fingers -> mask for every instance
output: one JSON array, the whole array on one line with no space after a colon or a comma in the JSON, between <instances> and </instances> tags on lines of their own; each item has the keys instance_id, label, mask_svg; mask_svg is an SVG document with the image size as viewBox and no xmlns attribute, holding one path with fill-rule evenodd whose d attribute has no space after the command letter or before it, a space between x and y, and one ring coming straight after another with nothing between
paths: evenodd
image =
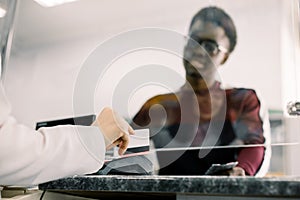
<instances>
[{"instance_id":1,"label":"fingers","mask_svg":"<svg viewBox=\"0 0 300 200\"><path fill-rule=\"evenodd\" d=\"M97 120L91 125L95 125L98 126L103 134L104 135L106 148L107 150L117 145L119 145L119 154L122 155L127 149L129 141L129 135L135 134L133 129L126 121L126 120L117 113L110 108L106 106L101 112L97 118Z\"/></svg>"},{"instance_id":2,"label":"fingers","mask_svg":"<svg viewBox=\"0 0 300 200\"><path fill-rule=\"evenodd\" d=\"M127 139L124 139L120 142L119 147L119 152L118 150L119 155L123 155L126 151L129 143L129 139L127 135L123 136Z\"/></svg>"},{"instance_id":3,"label":"fingers","mask_svg":"<svg viewBox=\"0 0 300 200\"><path fill-rule=\"evenodd\" d=\"M109 144L109 146L108 144L106 148L107 150L114 147L118 145L122 142L122 139L123 135L122 134L124 133L120 132L116 137L116 139L111 141Z\"/></svg>"},{"instance_id":4,"label":"fingers","mask_svg":"<svg viewBox=\"0 0 300 200\"><path fill-rule=\"evenodd\" d=\"M129 143L129 138L127 134L123 134L123 136L119 138L107 147L107 149L109 149L115 146L118 146L119 148L118 153L119 155L123 155L126 151Z\"/></svg>"},{"instance_id":5,"label":"fingers","mask_svg":"<svg viewBox=\"0 0 300 200\"><path fill-rule=\"evenodd\" d=\"M128 124L128 133L125 132L122 131L120 134L120 137L112 144L115 146L119 145L119 149L118 151L119 155L123 155L126 151L129 143L129 136L128 134L129 132L129 134L133 135L134 133L134 131Z\"/></svg>"},{"instance_id":6,"label":"fingers","mask_svg":"<svg viewBox=\"0 0 300 200\"><path fill-rule=\"evenodd\" d=\"M234 167L233 169L229 171L229 176L246 176L245 171L245 170L240 167Z\"/></svg>"}]
</instances>

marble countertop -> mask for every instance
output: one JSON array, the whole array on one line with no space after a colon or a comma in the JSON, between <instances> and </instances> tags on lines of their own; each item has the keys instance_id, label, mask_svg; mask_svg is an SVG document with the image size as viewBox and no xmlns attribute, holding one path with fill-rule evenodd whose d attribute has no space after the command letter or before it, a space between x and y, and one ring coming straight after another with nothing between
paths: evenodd
<instances>
[{"instance_id":1,"label":"marble countertop","mask_svg":"<svg viewBox=\"0 0 300 200\"><path fill-rule=\"evenodd\" d=\"M135 192L175 194L212 195L241 196L286 197L300 197L300 177L273 177L267 178L245 177L209 176L149 176L100 175L96 175L94 176L77 176L53 181L39 185L39 190L60 191L94 191L109 192Z\"/></svg>"}]
</instances>

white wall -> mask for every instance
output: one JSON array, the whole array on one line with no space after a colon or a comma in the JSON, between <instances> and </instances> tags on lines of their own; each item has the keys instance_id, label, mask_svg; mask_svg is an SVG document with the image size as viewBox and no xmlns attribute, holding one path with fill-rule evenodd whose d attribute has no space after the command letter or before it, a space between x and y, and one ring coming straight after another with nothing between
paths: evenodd
<instances>
[{"instance_id":1,"label":"white wall","mask_svg":"<svg viewBox=\"0 0 300 200\"><path fill-rule=\"evenodd\" d=\"M196 0L184 1L149 1L143 0L143 8L138 8L128 0L128 14L135 17L129 19L117 20L109 27L104 27L93 35L92 34L63 41L32 44L19 44L14 46L13 53L6 73L5 84L9 98L13 106L13 114L21 121L30 126L34 126L35 122L46 119L52 119L73 115L73 110L72 106L73 88L76 80L76 76L82 64L93 48L103 41L120 32L135 28L151 26L160 27L184 33L193 14L200 8L210 2L225 9L234 19L238 32L238 44L235 51L221 70L221 76L224 81L230 84L257 89L268 104L269 108L276 109L282 109L281 86L280 44L281 38L281 20L282 14L280 8L282 2L278 0L251 0L240 3L231 0L213 1L200 1ZM114 63L115 67L124 65L128 67L137 65L148 64L152 62L156 63L158 57L167 61L159 61L172 69L178 71L179 75L184 73L180 59L161 52L144 52L142 56L138 53L123 57ZM136 92L139 97L135 96L129 102L128 108L116 107L119 112L126 117L133 114L148 97L167 90L156 85L151 87L146 87ZM106 104L112 103L105 94L100 96L96 94L95 112L99 111ZM115 6L108 3L106 9L112 12L106 12L102 19L117 19L117 13L113 13ZM118 81L108 78L106 91L108 95L112 83ZM179 88L183 80L176 82ZM103 2L103 8L107 5L108 0ZM129 99L121 99L117 100L123 102ZM149 12L149 9L153 12L153 18ZM146 74L146 76L155 76L155 74ZM136 9L140 11L134 16ZM17 26L16 31L20 30ZM149 58L145 61L148 54Z\"/></svg>"}]
</instances>

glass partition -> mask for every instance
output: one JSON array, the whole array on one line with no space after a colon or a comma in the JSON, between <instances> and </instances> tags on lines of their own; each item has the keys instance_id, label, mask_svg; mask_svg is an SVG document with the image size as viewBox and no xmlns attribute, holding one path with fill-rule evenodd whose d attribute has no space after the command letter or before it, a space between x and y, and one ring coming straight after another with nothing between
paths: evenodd
<instances>
[{"instance_id":1,"label":"glass partition","mask_svg":"<svg viewBox=\"0 0 300 200\"><path fill-rule=\"evenodd\" d=\"M12 53L9 58L9 31L12 26L13 19L7 20L11 26L5 25L5 18L0 19L2 64L6 69L5 86L11 89L10 96L13 106L20 108L14 112L21 120L30 125L45 119L61 118L74 113L78 114L97 113L105 106L111 106L130 121L138 111L146 100L156 95L177 91L185 82L185 70L182 59L189 25L193 15L203 7L216 6L225 10L234 21L237 31L237 45L224 64L217 68L219 78L225 86L254 89L267 110L270 122L270 146L272 152L269 170L266 176L300 176L299 162L296 155L300 150L300 120L298 115L290 115L287 111L288 102L300 102L300 85L299 76L300 72L299 11L299 0L282 1L278 0L249 0L239 1L229 0L189 1L157 0L151 1L83 0L49 8L42 7L32 0L23 0L18 2L18 11L16 16L15 33L12 43ZM19 101L26 90L26 102L32 102L31 106ZM85 76L80 76L89 65L95 67ZM162 36L169 41L168 46L159 41ZM90 87L90 81L94 84L88 91L79 91L79 84L83 90ZM88 92L92 92L91 99L85 98ZM178 42L171 42L177 38ZM76 101L79 105L72 105ZM73 95L78 92L78 96Z\"/></svg>"}]
</instances>

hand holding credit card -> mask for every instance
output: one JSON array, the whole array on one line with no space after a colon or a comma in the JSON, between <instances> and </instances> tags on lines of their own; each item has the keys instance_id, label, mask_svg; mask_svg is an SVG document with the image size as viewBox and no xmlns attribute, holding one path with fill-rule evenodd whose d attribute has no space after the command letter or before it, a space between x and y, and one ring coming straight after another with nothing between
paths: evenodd
<instances>
[{"instance_id":1,"label":"hand holding credit card","mask_svg":"<svg viewBox=\"0 0 300 200\"><path fill-rule=\"evenodd\" d=\"M138 129L133 131L136 133L133 135L129 135L129 143L126 152L121 156L117 153L118 151L118 147L114 147L113 151L113 155L109 156L108 155L106 160L111 160L116 158L134 156L139 155L143 155L147 154L150 150L150 148L149 129Z\"/></svg>"}]
</instances>

